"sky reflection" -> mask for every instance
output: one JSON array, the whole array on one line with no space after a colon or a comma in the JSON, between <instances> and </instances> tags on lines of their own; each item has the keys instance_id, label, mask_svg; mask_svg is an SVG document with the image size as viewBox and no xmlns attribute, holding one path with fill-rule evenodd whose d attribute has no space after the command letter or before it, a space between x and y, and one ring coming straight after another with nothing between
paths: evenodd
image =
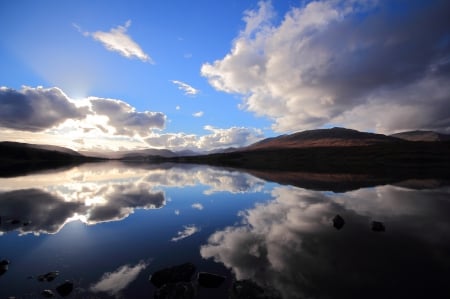
<instances>
[{"instance_id":1,"label":"sky reflection","mask_svg":"<svg viewBox=\"0 0 450 299\"><path fill-rule=\"evenodd\" d=\"M148 281L149 275L159 269L187 262L195 263L200 271L208 271L224 275L229 283L236 279L250 279L264 287L276 288L285 298L438 298L441 294L450 292L446 279L450 276L450 243L447 238L450 233L450 187L426 188L420 183L421 189L405 188L412 183L395 186L390 185L360 189L344 193L311 190L275 184L235 170L193 165L138 165L113 162L83 165L63 171L0 179L0 259L11 259L11 267L0 279L8 288L0 289L0 297L17 296L25 293L39 296L42 286L25 277L57 270L61 272L61 280L70 279L80 285L80 296L100 298L151 298L153 290ZM331 221L337 213L345 219L345 226L337 231ZM371 221L380 221L386 226L386 232L374 232L371 228ZM204 298L228 298L227 294L207 293ZM220 293L231 286L225 285Z\"/></svg>"},{"instance_id":2,"label":"sky reflection","mask_svg":"<svg viewBox=\"0 0 450 299\"><path fill-rule=\"evenodd\" d=\"M449 288L443 279L450 274L449 263L450 244L447 237L450 230L450 192L448 188L419 191L390 186L385 186L339 194L334 194L289 187L278 187L272 190L273 200L256 206L241 213L242 221L240 225L227 227L212 234L207 243L201 247L201 256L223 263L235 273L237 279L251 279L263 286L272 286L279 290L285 298L378 298L385 297L400 298L435 297L448 292ZM388 229L384 234L370 231L370 223L374 220L382 220ZM341 214L347 223L340 232L332 227L331 220L337 214Z\"/></svg>"},{"instance_id":3,"label":"sky reflection","mask_svg":"<svg viewBox=\"0 0 450 299\"><path fill-rule=\"evenodd\" d=\"M179 188L189 186L207 186L204 195L211 195L218 192L243 193L260 191L264 185L264 181L240 172L196 166L158 167L141 168L115 162L83 165L59 173L44 173L14 178L0 178L0 233L16 230L21 234L33 233L37 234L44 233L53 234L61 230L66 223L77 220L90 225L103 222L116 221L126 218L137 209L157 209L166 205L166 197L164 189L174 187ZM202 210L204 206L198 202L191 205L193 209Z\"/></svg>"}]
</instances>

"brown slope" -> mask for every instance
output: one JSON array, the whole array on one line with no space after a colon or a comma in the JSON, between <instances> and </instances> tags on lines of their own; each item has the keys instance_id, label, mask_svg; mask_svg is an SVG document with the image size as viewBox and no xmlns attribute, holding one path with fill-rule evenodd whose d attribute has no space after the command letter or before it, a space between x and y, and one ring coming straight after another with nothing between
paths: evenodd
<instances>
[{"instance_id":1,"label":"brown slope","mask_svg":"<svg viewBox=\"0 0 450 299\"><path fill-rule=\"evenodd\" d=\"M342 128L333 128L329 129L310 130L287 135L283 135L278 137L265 139L240 150L256 150L282 148L299 148L322 147L338 147L363 146L396 142L402 142L398 138L386 136L386 135L362 132L350 129Z\"/></svg>"}]
</instances>

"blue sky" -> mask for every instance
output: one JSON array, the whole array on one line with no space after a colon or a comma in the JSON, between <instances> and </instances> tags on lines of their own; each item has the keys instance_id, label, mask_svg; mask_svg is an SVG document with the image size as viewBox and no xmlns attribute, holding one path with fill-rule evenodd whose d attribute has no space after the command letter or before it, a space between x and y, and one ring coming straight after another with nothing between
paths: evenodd
<instances>
[{"instance_id":1,"label":"blue sky","mask_svg":"<svg viewBox=\"0 0 450 299\"><path fill-rule=\"evenodd\" d=\"M213 148L245 145L266 137L308 129L336 126L386 133L417 129L427 129L450 132L449 86L450 44L448 1L238 1L1 1L0 11L0 139L55 144L83 150L111 150L156 147L177 150L185 149L208 150Z\"/></svg>"}]
</instances>

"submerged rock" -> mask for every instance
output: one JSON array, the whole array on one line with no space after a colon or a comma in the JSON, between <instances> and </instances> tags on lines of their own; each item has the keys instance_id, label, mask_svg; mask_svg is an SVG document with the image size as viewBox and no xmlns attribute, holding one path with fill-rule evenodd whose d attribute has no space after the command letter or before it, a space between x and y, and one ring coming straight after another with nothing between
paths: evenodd
<instances>
[{"instance_id":1,"label":"submerged rock","mask_svg":"<svg viewBox=\"0 0 450 299\"><path fill-rule=\"evenodd\" d=\"M0 261L0 266L6 266L10 264L10 261L6 259Z\"/></svg>"},{"instance_id":2,"label":"submerged rock","mask_svg":"<svg viewBox=\"0 0 450 299\"><path fill-rule=\"evenodd\" d=\"M172 283L183 282L190 282L192 277L196 270L196 266L191 263L186 263L179 265L159 270L155 272L151 275L150 280L155 287L159 288L166 284Z\"/></svg>"},{"instance_id":3,"label":"submerged rock","mask_svg":"<svg viewBox=\"0 0 450 299\"><path fill-rule=\"evenodd\" d=\"M193 284L190 282L178 282L176 283L168 283L163 285L155 291L154 295L154 299L191 299L195 298L195 290Z\"/></svg>"},{"instance_id":4,"label":"submerged rock","mask_svg":"<svg viewBox=\"0 0 450 299\"><path fill-rule=\"evenodd\" d=\"M4 274L8 271L10 262L8 262L10 261L5 259L0 261L0 276Z\"/></svg>"},{"instance_id":5,"label":"submerged rock","mask_svg":"<svg viewBox=\"0 0 450 299\"><path fill-rule=\"evenodd\" d=\"M380 232L384 232L385 231L385 227L383 223L378 221L372 221L371 227L372 225L372 231Z\"/></svg>"},{"instance_id":6,"label":"submerged rock","mask_svg":"<svg viewBox=\"0 0 450 299\"><path fill-rule=\"evenodd\" d=\"M49 298L54 296L54 294L51 290L47 289L45 291L44 289L41 293L41 295L47 298Z\"/></svg>"},{"instance_id":7,"label":"submerged rock","mask_svg":"<svg viewBox=\"0 0 450 299\"><path fill-rule=\"evenodd\" d=\"M217 288L225 281L225 277L220 275L210 273L206 272L199 272L197 278L197 279L199 286L206 288Z\"/></svg>"},{"instance_id":8,"label":"submerged rock","mask_svg":"<svg viewBox=\"0 0 450 299\"><path fill-rule=\"evenodd\" d=\"M43 282L45 281L50 282L54 280L59 274L59 271L53 271L45 274L39 275L37 278L38 281Z\"/></svg>"},{"instance_id":9,"label":"submerged rock","mask_svg":"<svg viewBox=\"0 0 450 299\"><path fill-rule=\"evenodd\" d=\"M72 281L66 280L65 282L57 287L56 286L56 290L60 296L64 297L69 295L73 290L74 289L74 285Z\"/></svg>"},{"instance_id":10,"label":"submerged rock","mask_svg":"<svg viewBox=\"0 0 450 299\"><path fill-rule=\"evenodd\" d=\"M338 214L333 218L332 222L333 220L333 226L338 230L339 230L344 226L345 222L343 218Z\"/></svg>"},{"instance_id":11,"label":"submerged rock","mask_svg":"<svg viewBox=\"0 0 450 299\"><path fill-rule=\"evenodd\" d=\"M260 286L254 282L250 280L244 280L240 281L235 281L232 285L229 298L232 299L282 299L281 294L276 290L272 288L268 287L264 288Z\"/></svg>"}]
</instances>

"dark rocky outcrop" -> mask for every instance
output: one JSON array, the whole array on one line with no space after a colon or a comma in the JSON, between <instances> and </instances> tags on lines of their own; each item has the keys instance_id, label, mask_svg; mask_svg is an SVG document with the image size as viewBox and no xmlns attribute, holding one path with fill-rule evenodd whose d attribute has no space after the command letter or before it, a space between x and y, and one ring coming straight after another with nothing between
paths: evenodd
<instances>
[{"instance_id":1,"label":"dark rocky outcrop","mask_svg":"<svg viewBox=\"0 0 450 299\"><path fill-rule=\"evenodd\" d=\"M48 298L54 297L54 295L53 291L52 291L48 289L44 290L41 293L42 296Z\"/></svg>"},{"instance_id":2,"label":"dark rocky outcrop","mask_svg":"<svg viewBox=\"0 0 450 299\"><path fill-rule=\"evenodd\" d=\"M385 227L383 223L378 221L372 221L371 225L372 231L379 232L384 232L386 230Z\"/></svg>"},{"instance_id":3,"label":"dark rocky outcrop","mask_svg":"<svg viewBox=\"0 0 450 299\"><path fill-rule=\"evenodd\" d=\"M235 281L232 285L230 292L230 299L282 299L281 294L276 290L272 288L268 287L263 287L250 280L243 280L239 281Z\"/></svg>"},{"instance_id":4,"label":"dark rocky outcrop","mask_svg":"<svg viewBox=\"0 0 450 299\"><path fill-rule=\"evenodd\" d=\"M195 298L195 293L196 295L195 289L192 282L179 282L175 283L169 283L165 284L156 290L154 297L156 299L191 299Z\"/></svg>"},{"instance_id":5,"label":"dark rocky outcrop","mask_svg":"<svg viewBox=\"0 0 450 299\"><path fill-rule=\"evenodd\" d=\"M333 218L332 222L333 220L333 226L338 230L342 229L345 224L345 222L343 218L338 214Z\"/></svg>"},{"instance_id":6,"label":"dark rocky outcrop","mask_svg":"<svg viewBox=\"0 0 450 299\"><path fill-rule=\"evenodd\" d=\"M0 261L0 276L1 276L7 272L9 268L10 261L5 259Z\"/></svg>"},{"instance_id":7,"label":"dark rocky outcrop","mask_svg":"<svg viewBox=\"0 0 450 299\"><path fill-rule=\"evenodd\" d=\"M196 266L191 263L186 263L179 265L157 271L151 275L150 280L155 287L160 288L165 284L183 282L190 282L192 277L196 270Z\"/></svg>"},{"instance_id":8,"label":"dark rocky outcrop","mask_svg":"<svg viewBox=\"0 0 450 299\"><path fill-rule=\"evenodd\" d=\"M59 271L53 271L45 274L39 275L37 278L38 281L43 282L50 282L54 280L55 278L59 276Z\"/></svg>"},{"instance_id":9,"label":"dark rocky outcrop","mask_svg":"<svg viewBox=\"0 0 450 299\"><path fill-rule=\"evenodd\" d=\"M56 290L60 296L64 297L69 295L73 290L74 289L74 285L72 281L66 280L66 281L57 287L56 286Z\"/></svg>"},{"instance_id":10,"label":"dark rocky outcrop","mask_svg":"<svg viewBox=\"0 0 450 299\"><path fill-rule=\"evenodd\" d=\"M198 285L202 287L209 288L217 288L224 282L226 278L223 276L211 273L205 272L199 272L197 276Z\"/></svg>"}]
</instances>

